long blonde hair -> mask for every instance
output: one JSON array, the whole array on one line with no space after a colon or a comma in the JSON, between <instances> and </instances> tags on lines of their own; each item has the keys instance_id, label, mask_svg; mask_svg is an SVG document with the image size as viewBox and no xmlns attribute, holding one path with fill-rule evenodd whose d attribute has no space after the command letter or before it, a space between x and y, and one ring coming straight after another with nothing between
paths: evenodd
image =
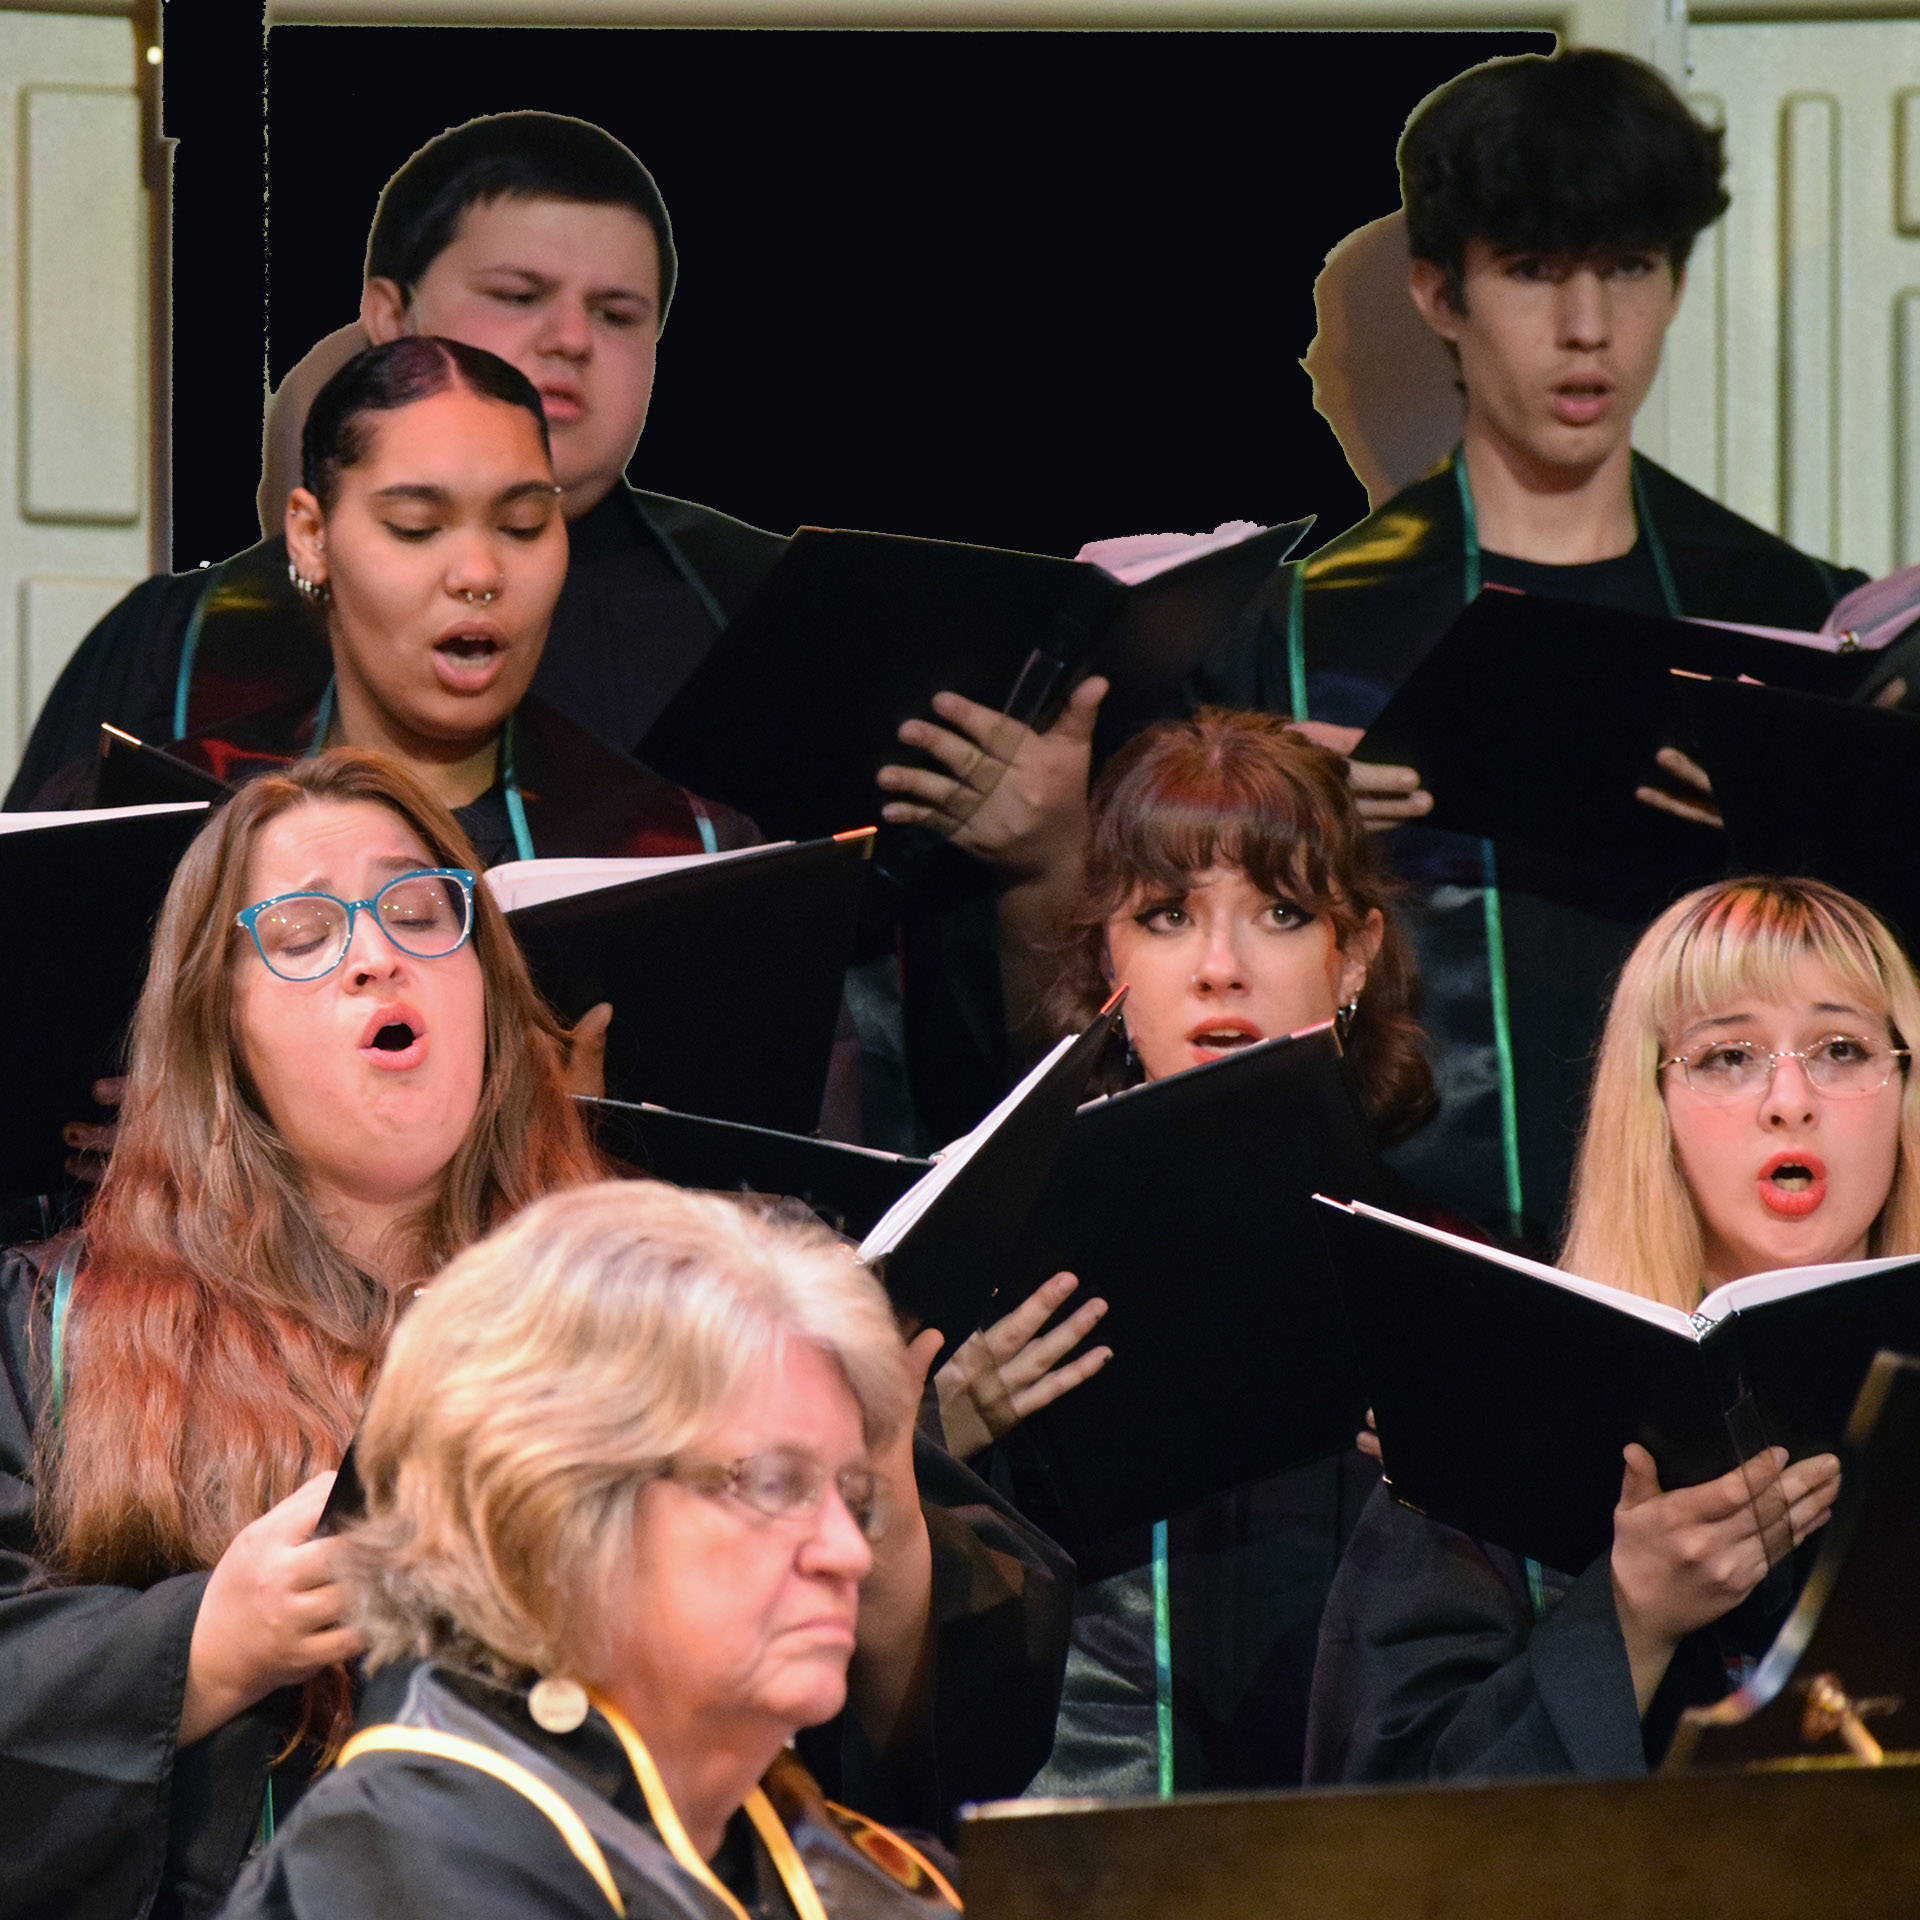
<instances>
[{"instance_id":1,"label":"long blonde hair","mask_svg":"<svg viewBox=\"0 0 1920 1920\"><path fill-rule=\"evenodd\" d=\"M1660 1082L1660 1065L1688 1018L1745 994L1776 1001L1791 996L1796 973L1809 964L1825 967L1862 1006L1886 1020L1895 1046L1920 1033L1920 983L1894 936L1864 904L1816 880L1745 877L1702 888L1670 906L1643 934L1623 969L1606 1021L1575 1173L1569 1231L1560 1264L1571 1271L1689 1311L1701 1296L1705 1249L1699 1216L1677 1162ZM1876 1255L1920 1251L1920 1076L1904 1073L1898 1160L1889 1193L1869 1235L1869 1252Z\"/></svg>"}]
</instances>

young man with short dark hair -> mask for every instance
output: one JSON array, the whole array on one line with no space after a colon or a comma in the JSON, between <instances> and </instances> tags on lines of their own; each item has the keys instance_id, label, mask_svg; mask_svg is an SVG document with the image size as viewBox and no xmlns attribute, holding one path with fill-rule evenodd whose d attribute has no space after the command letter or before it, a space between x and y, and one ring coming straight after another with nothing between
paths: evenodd
<instances>
[{"instance_id":1,"label":"young man with short dark hair","mask_svg":"<svg viewBox=\"0 0 1920 1920\"><path fill-rule=\"evenodd\" d=\"M1415 112L1399 148L1415 305L1456 354L1467 404L1463 443L1450 460L1317 553L1278 575L1261 608L1204 664L1196 689L1207 700L1295 713L1322 742L1347 751L1482 584L1642 612L1813 629L1859 576L1797 551L1632 451L1632 419L1654 380L1694 239L1726 208L1719 134L1701 124L1658 72L1621 54L1588 49L1488 63L1449 83ZM1467 837L1408 826L1397 836L1427 983L1426 1020L1441 1053L1442 1118L1408 1150L1408 1167L1454 1203L1490 1222L1525 1213L1537 1231L1558 1225L1604 988L1635 930L1605 915L1487 883L1487 850ZM1412 769L1355 767L1363 803L1380 824L1417 820L1430 804ZM1510 1017L1496 1030L1497 984L1503 977Z\"/></svg>"},{"instance_id":2,"label":"young man with short dark hair","mask_svg":"<svg viewBox=\"0 0 1920 1920\"><path fill-rule=\"evenodd\" d=\"M519 367L542 393L569 530L572 562L533 690L619 751L631 751L676 688L776 561L785 541L702 506L629 488L623 478L647 417L657 340L677 277L670 221L652 176L622 144L596 126L548 113L511 113L469 122L430 141L386 185L372 225L360 316L372 341L431 332L487 348ZM278 533L214 568L147 580L96 626L61 676L37 721L7 804L25 807L55 771L95 749L102 720L163 742L324 684L327 653L311 612L287 580L284 538Z\"/></svg>"}]
</instances>

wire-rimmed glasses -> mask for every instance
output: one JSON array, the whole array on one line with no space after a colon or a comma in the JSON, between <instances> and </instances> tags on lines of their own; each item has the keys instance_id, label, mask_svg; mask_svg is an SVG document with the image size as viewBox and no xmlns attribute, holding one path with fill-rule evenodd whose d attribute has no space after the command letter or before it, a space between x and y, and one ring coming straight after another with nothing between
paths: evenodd
<instances>
[{"instance_id":1,"label":"wire-rimmed glasses","mask_svg":"<svg viewBox=\"0 0 1920 1920\"><path fill-rule=\"evenodd\" d=\"M1879 1038L1838 1032L1824 1036L1804 1048L1771 1051L1748 1039L1719 1039L1703 1042L1686 1052L1663 1060L1660 1068L1680 1067L1691 1090L1709 1101L1730 1101L1756 1094L1769 1087L1778 1064L1789 1059L1799 1061L1810 1085L1824 1096L1846 1098L1872 1094L1887 1085L1897 1067L1909 1057L1909 1050Z\"/></svg>"},{"instance_id":2,"label":"wire-rimmed glasses","mask_svg":"<svg viewBox=\"0 0 1920 1920\"><path fill-rule=\"evenodd\" d=\"M781 1447L723 1463L673 1458L661 1464L657 1477L678 1481L708 1495L730 1494L755 1511L777 1520L812 1517L831 1482L862 1535L872 1542L883 1534L888 1516L884 1490L873 1470L855 1467L832 1475L814 1455Z\"/></svg>"},{"instance_id":3,"label":"wire-rimmed glasses","mask_svg":"<svg viewBox=\"0 0 1920 1920\"><path fill-rule=\"evenodd\" d=\"M264 964L279 978L298 983L321 978L340 964L350 946L357 914L367 911L397 951L418 959L444 958L463 946L472 933L474 873L463 869L419 869L397 875L369 898L350 902L320 891L283 894L242 909L235 921L249 933Z\"/></svg>"}]
</instances>

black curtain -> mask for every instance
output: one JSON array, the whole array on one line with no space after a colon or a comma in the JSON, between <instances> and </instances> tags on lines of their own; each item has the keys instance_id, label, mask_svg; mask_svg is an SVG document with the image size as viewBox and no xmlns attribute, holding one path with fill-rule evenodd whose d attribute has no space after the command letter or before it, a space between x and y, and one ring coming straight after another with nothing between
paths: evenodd
<instances>
[{"instance_id":1,"label":"black curtain","mask_svg":"<svg viewBox=\"0 0 1920 1920\"><path fill-rule=\"evenodd\" d=\"M1408 113L1428 91L1479 60L1553 45L1540 33L686 31L276 26L264 40L242 10L168 7L167 131L175 136L175 564L219 557L254 540L262 362L274 381L323 333L353 317L372 203L388 174L435 131L481 113L533 106L581 115L622 137L655 172L674 218L683 275L664 339L653 411L631 473L636 483L698 499L783 532L800 523L869 527L1068 553L1089 537L1318 513L1329 535L1365 506L1297 363L1313 331L1311 280L1330 246L1398 202L1393 149Z\"/></svg>"}]
</instances>

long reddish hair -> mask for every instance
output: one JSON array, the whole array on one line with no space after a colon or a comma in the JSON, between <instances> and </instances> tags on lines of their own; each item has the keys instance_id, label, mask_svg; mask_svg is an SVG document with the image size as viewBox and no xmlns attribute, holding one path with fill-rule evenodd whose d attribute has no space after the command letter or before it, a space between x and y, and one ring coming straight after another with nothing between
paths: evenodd
<instances>
[{"instance_id":1,"label":"long reddish hair","mask_svg":"<svg viewBox=\"0 0 1920 1920\"><path fill-rule=\"evenodd\" d=\"M1107 969L1107 922L1142 894L1182 895L1198 875L1217 865L1238 868L1259 888L1330 920L1339 947L1346 949L1378 909L1385 930L1345 1040L1356 1092L1384 1145L1408 1138L1437 1111L1437 1094L1417 1015L1419 982L1411 946L1392 909L1401 889L1352 801L1344 760L1291 731L1285 717L1208 708L1187 719L1163 721L1145 729L1112 757L1093 791L1091 829L1080 895L1070 922L1070 944L1052 1008L1062 1031L1085 1026L1112 990Z\"/></svg>"},{"instance_id":2,"label":"long reddish hair","mask_svg":"<svg viewBox=\"0 0 1920 1920\"><path fill-rule=\"evenodd\" d=\"M84 1226L84 1258L72 1292L62 1354L70 1392L58 1433L43 1422L37 1474L44 1549L64 1580L141 1585L167 1573L213 1566L239 1530L343 1454L396 1314L395 1287L361 1273L323 1229L302 1170L250 1086L237 1042L233 982L251 853L264 827L297 807L371 801L397 814L438 865L478 869L475 853L445 806L408 770L382 755L337 749L251 781L213 817L180 863L159 918L146 985L134 1021L117 1147ZM484 978L486 1060L478 1110L436 1193L389 1250L392 1272L423 1277L542 1193L595 1178L601 1170L559 1076L567 1035L535 990L510 930L485 888L476 888L473 940Z\"/></svg>"}]
</instances>

